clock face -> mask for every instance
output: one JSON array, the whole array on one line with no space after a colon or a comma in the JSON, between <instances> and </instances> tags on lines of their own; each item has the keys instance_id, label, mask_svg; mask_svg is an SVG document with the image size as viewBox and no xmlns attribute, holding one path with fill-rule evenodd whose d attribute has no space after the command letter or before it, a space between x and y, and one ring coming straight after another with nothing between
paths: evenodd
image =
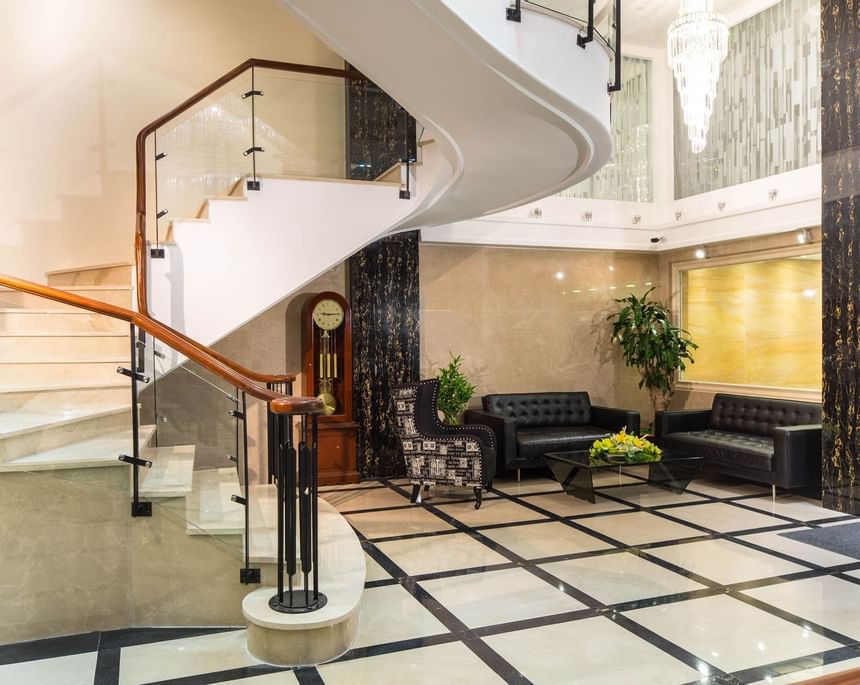
<instances>
[{"instance_id":1,"label":"clock face","mask_svg":"<svg viewBox=\"0 0 860 685\"><path fill-rule=\"evenodd\" d=\"M341 305L337 301L330 299L324 299L317 303L313 310L312 315L313 320L318 327L324 330L332 330L336 329L343 323L344 317L344 311Z\"/></svg>"}]
</instances>

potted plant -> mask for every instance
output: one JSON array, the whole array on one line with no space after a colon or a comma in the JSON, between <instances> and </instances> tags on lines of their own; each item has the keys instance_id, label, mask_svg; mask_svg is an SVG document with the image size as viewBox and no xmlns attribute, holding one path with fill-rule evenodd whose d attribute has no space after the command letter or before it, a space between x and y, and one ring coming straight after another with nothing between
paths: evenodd
<instances>
[{"instance_id":1,"label":"potted plant","mask_svg":"<svg viewBox=\"0 0 860 685\"><path fill-rule=\"evenodd\" d=\"M451 353L451 362L446 366L438 371L439 387L438 406L444 416L444 422L450 425L458 425L460 421L460 416L465 409L476 388L463 374L460 369L462 362L461 356L455 356Z\"/></svg>"},{"instance_id":2,"label":"potted plant","mask_svg":"<svg viewBox=\"0 0 860 685\"><path fill-rule=\"evenodd\" d=\"M670 311L660 303L648 298L654 287L640 297L633 294L614 300L624 306L617 312L606 318L613 323L612 340L621 346L622 355L628 367L636 367L643 376L638 386L647 388L654 411L667 409L674 391L676 371L685 369L687 362L694 363L691 351L699 348L690 338L688 332L672 324Z\"/></svg>"},{"instance_id":3,"label":"potted plant","mask_svg":"<svg viewBox=\"0 0 860 685\"><path fill-rule=\"evenodd\" d=\"M662 450L646 438L626 433L623 428L620 432L595 441L589 451L590 464L599 465L610 463L627 464L636 464L660 461L662 454Z\"/></svg>"}]
</instances>

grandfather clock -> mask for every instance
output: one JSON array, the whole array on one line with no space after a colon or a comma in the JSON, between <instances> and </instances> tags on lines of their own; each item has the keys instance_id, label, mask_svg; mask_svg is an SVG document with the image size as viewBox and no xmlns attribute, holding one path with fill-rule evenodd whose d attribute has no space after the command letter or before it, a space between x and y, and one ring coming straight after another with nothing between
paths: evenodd
<instances>
[{"instance_id":1,"label":"grandfather clock","mask_svg":"<svg viewBox=\"0 0 860 685\"><path fill-rule=\"evenodd\" d=\"M334 292L324 292L314 296L305 304L302 315L302 343L304 395L320 397L326 405L325 414L319 418L318 444L319 450L319 481L320 485L358 482L360 478L356 466L356 437L357 425L352 419L352 350L351 311L344 297Z\"/></svg>"}]
</instances>

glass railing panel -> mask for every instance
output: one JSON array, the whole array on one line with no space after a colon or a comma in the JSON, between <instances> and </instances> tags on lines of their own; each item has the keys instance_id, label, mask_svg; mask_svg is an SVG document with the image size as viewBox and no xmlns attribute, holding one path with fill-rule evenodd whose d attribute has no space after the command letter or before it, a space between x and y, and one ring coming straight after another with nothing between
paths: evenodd
<instances>
[{"instance_id":1,"label":"glass railing panel","mask_svg":"<svg viewBox=\"0 0 860 685\"><path fill-rule=\"evenodd\" d=\"M344 79L318 75L255 69L254 77L255 89L263 93L255 97L255 144L264 149L256 155L257 172L264 175L345 178L346 93Z\"/></svg>"},{"instance_id":2,"label":"glass railing panel","mask_svg":"<svg viewBox=\"0 0 860 685\"><path fill-rule=\"evenodd\" d=\"M244 153L251 145L251 100L242 97L250 90L250 72L238 77L193 108L168 124L157 132L148 165L152 166L154 191L151 198L155 213L165 213L158 221L160 237L164 240L170 220L197 218L206 199L229 194L238 180L251 171L251 161Z\"/></svg>"}]
</instances>

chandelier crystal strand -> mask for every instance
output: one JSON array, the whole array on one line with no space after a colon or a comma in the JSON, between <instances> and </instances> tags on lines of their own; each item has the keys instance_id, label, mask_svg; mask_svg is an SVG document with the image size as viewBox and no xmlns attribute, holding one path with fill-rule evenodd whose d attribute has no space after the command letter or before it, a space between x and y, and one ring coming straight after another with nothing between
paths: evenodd
<instances>
[{"instance_id":1,"label":"chandelier crystal strand","mask_svg":"<svg viewBox=\"0 0 860 685\"><path fill-rule=\"evenodd\" d=\"M728 46L728 30L725 18L713 11L713 0L680 0L680 16L670 25L668 33L668 50L669 62L674 74L686 125L693 152L699 154L705 147L710 118L713 111L721 65L727 54Z\"/></svg>"}]
</instances>

